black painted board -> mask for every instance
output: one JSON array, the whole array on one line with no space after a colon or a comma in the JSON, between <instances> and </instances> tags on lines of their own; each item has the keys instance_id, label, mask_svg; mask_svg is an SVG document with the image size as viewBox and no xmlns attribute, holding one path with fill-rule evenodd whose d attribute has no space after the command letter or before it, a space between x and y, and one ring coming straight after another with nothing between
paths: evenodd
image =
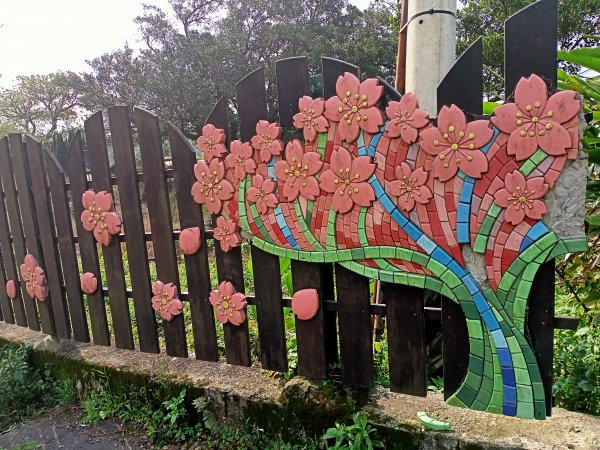
<instances>
[{"instance_id":1,"label":"black painted board","mask_svg":"<svg viewBox=\"0 0 600 450\"><path fill-rule=\"evenodd\" d=\"M314 263L292 260L291 264L293 292L305 289L316 289L319 295L320 307L315 316L308 320L295 319L298 360L298 375L315 379L325 379L327 375L328 365L326 354L326 329L324 301L328 299L324 295L325 276L329 274L325 268L325 264Z\"/></svg>"},{"instance_id":2,"label":"black painted board","mask_svg":"<svg viewBox=\"0 0 600 450\"><path fill-rule=\"evenodd\" d=\"M354 387L369 388L373 386L373 352L370 307L369 279L337 264L335 268L337 295L340 348L340 356L342 372L342 379L344 383Z\"/></svg>"},{"instance_id":3,"label":"black painted board","mask_svg":"<svg viewBox=\"0 0 600 450\"><path fill-rule=\"evenodd\" d=\"M11 316L10 311L14 317L14 321L18 326L27 327L27 319L24 307L20 286L18 273L16 268L15 253L18 255L24 253L24 247L22 239L22 232L19 227L11 239L11 229L9 224L8 211L10 206L12 210L16 209L16 196L14 193L14 185L12 181L12 176L7 180L8 174L11 174L9 154L8 138L0 138L0 158L3 162L0 166L0 181L4 185L2 198L0 200L0 245L3 249L2 254L2 258L6 280L14 280L17 290L17 294L16 298L8 301L8 311L5 312L4 318L7 322ZM21 249L17 254L16 249L20 245ZM13 186L11 191L8 185ZM15 251L13 248L13 241L15 245ZM20 216L18 220L20 224Z\"/></svg>"},{"instance_id":4,"label":"black painted board","mask_svg":"<svg viewBox=\"0 0 600 450\"><path fill-rule=\"evenodd\" d=\"M18 134L10 134L9 139L15 183L25 240L26 253L33 255L39 264L43 266L43 255L39 240L39 232L35 215L33 199L31 194L29 174L29 166L25 144L22 139L22 135ZM36 317L36 308L39 313L39 319L42 331L53 336L56 335L56 330L54 320L52 313L52 304L48 301L41 302L30 297L24 292L25 305L28 321L31 325L29 317ZM18 259L16 263L21 264L23 260Z\"/></svg>"},{"instance_id":5,"label":"black painted board","mask_svg":"<svg viewBox=\"0 0 600 450\"><path fill-rule=\"evenodd\" d=\"M45 151L45 159L55 224L56 228L58 249L60 257L71 324L74 339L79 342L89 342L90 338L84 302L80 286L80 279L76 252L74 242L71 216L64 171L52 153Z\"/></svg>"},{"instance_id":6,"label":"black painted board","mask_svg":"<svg viewBox=\"0 0 600 450\"><path fill-rule=\"evenodd\" d=\"M527 319L527 331L536 356L544 388L546 404L546 415L551 416L552 406L553 364L554 330L555 286L555 261L551 260L541 265L533 281L528 308Z\"/></svg>"},{"instance_id":7,"label":"black painted board","mask_svg":"<svg viewBox=\"0 0 600 450\"><path fill-rule=\"evenodd\" d=\"M166 179L159 121L157 116L143 109L135 108L134 115L137 128L144 173L153 175L145 178L144 182L152 235L157 275L157 279L166 284L172 283L179 288L178 266L173 235L173 226L168 189ZM184 311L164 323L166 350L169 356L187 357L188 353L186 341Z\"/></svg>"},{"instance_id":8,"label":"black painted board","mask_svg":"<svg viewBox=\"0 0 600 450\"><path fill-rule=\"evenodd\" d=\"M247 366L251 364L248 324L247 320L238 326L227 323L223 325L226 359L228 363L236 365ZM230 281L237 292L245 292L241 251L240 247L231 249L227 252L223 252L217 242L215 246L215 255L217 266L217 274L219 283L226 281ZM218 128L225 130L226 135L228 136L227 107L226 100L222 97L214 107L206 122L211 124ZM212 220L213 228L216 224L216 215L212 215Z\"/></svg>"},{"instance_id":9,"label":"black painted board","mask_svg":"<svg viewBox=\"0 0 600 450\"><path fill-rule=\"evenodd\" d=\"M467 374L469 359L469 339L465 316L459 304L443 296L442 301L442 326L443 360L444 396L446 400L457 391L462 384Z\"/></svg>"},{"instance_id":10,"label":"black painted board","mask_svg":"<svg viewBox=\"0 0 600 450\"><path fill-rule=\"evenodd\" d=\"M102 290L103 283L101 274L96 242L93 234L83 228L80 218L83 211L82 196L87 189L87 178L83 152L83 145L80 131L78 131L71 142L66 159L67 172L69 180L70 197L72 204L73 218L76 225L79 253L83 273L92 273L97 277L99 287L93 294L87 294L87 303L89 309L93 344L107 346L111 345L111 337L109 332L107 316Z\"/></svg>"},{"instance_id":11,"label":"black painted board","mask_svg":"<svg viewBox=\"0 0 600 450\"><path fill-rule=\"evenodd\" d=\"M517 83L521 77L528 77L534 73L545 79L552 87L556 87L557 67L557 46L558 0L539 0L518 12L505 21L505 92L507 97L513 93Z\"/></svg>"},{"instance_id":12,"label":"black painted board","mask_svg":"<svg viewBox=\"0 0 600 450\"><path fill-rule=\"evenodd\" d=\"M112 321L116 347L123 349L133 349L134 345L128 301L126 294L126 287L120 240L113 238L108 246L102 246L102 252L105 268ZM102 113L100 110L85 121L85 129L90 169L92 177L92 187L95 192L105 191L112 194L111 178L105 132Z\"/></svg>"},{"instance_id":13,"label":"black painted board","mask_svg":"<svg viewBox=\"0 0 600 450\"><path fill-rule=\"evenodd\" d=\"M254 279L256 302L256 310L262 368L268 370L287 371L287 356L282 301L280 265L278 256L267 253L251 245L252 262L255 269L253 273ZM261 68L244 77L236 86L240 132L241 141L249 141L256 133L256 125L259 120L267 120L268 116L266 98L264 73ZM278 84L278 97L280 92Z\"/></svg>"},{"instance_id":14,"label":"black painted board","mask_svg":"<svg viewBox=\"0 0 600 450\"><path fill-rule=\"evenodd\" d=\"M426 396L426 365L424 315L424 293L422 289L410 286L387 283L382 283L381 291L386 303L386 321L388 340L388 354L390 378L390 391L411 395Z\"/></svg>"},{"instance_id":15,"label":"black painted board","mask_svg":"<svg viewBox=\"0 0 600 450\"><path fill-rule=\"evenodd\" d=\"M66 299L63 290L63 279L56 238L54 238L55 232L54 220L47 188L47 183L45 167L42 157L42 148L40 143L28 135L26 141L27 155L29 163L34 208L39 231L39 236L44 260L39 262L45 269L48 296L45 303L51 302L57 337L65 339L71 338L71 327Z\"/></svg>"},{"instance_id":16,"label":"black painted board","mask_svg":"<svg viewBox=\"0 0 600 450\"><path fill-rule=\"evenodd\" d=\"M335 88L338 77L343 75L346 71L359 77L359 71L358 67L343 61L332 58L324 57L322 59L323 89L323 97L327 99L337 94Z\"/></svg>"},{"instance_id":17,"label":"black painted board","mask_svg":"<svg viewBox=\"0 0 600 450\"><path fill-rule=\"evenodd\" d=\"M181 229L196 227L200 228L201 248L194 254L184 256L188 289L188 297L193 333L195 357L200 360L215 361L219 360L214 312L209 300L211 290L210 271L208 260L208 245L203 214L201 206L194 202L191 193L192 186L195 181L193 168L197 158L193 148L174 124L168 123L168 133L171 151L179 219Z\"/></svg>"},{"instance_id":18,"label":"black painted board","mask_svg":"<svg viewBox=\"0 0 600 450\"><path fill-rule=\"evenodd\" d=\"M437 107L439 112L444 105L450 107L453 103L466 112L475 115L481 115L483 112L483 63L482 59L483 45L483 38L479 38L464 51L462 55L458 58L439 84L437 91Z\"/></svg>"},{"instance_id":19,"label":"black painted board","mask_svg":"<svg viewBox=\"0 0 600 450\"><path fill-rule=\"evenodd\" d=\"M150 274L148 260L148 255L138 182L134 148L133 144L129 110L128 106L115 106L108 108L108 114L115 164L115 171L121 206L123 225L132 290L134 307L140 350L143 352L156 353L160 351L154 310L150 301L152 297Z\"/></svg>"},{"instance_id":20,"label":"black painted board","mask_svg":"<svg viewBox=\"0 0 600 450\"><path fill-rule=\"evenodd\" d=\"M310 95L309 87L308 68L308 60L304 57L296 57L276 61L277 94L279 118L280 125L285 128L291 128L293 125L293 116L299 112L298 100L305 95Z\"/></svg>"}]
</instances>

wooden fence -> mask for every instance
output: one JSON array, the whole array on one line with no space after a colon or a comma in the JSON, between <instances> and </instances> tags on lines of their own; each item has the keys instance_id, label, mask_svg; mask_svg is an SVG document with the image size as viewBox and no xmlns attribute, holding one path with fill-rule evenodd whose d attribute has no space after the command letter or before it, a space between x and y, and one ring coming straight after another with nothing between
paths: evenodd
<instances>
[{"instance_id":1,"label":"wooden fence","mask_svg":"<svg viewBox=\"0 0 600 450\"><path fill-rule=\"evenodd\" d=\"M151 353L163 351L172 356L187 358L191 350L199 360L219 361L217 330L213 310L208 300L211 288L209 249L215 217L206 217L190 195L194 181L195 149L172 123L162 130L157 116L143 109L115 106L92 115L85 123L85 144L80 132L72 141L64 169L35 139L15 133L0 140L0 178L3 186L0 207L1 286L12 279L18 287L13 299L0 289L0 319L62 338ZM359 387L372 387L374 380L371 317L386 316L391 390L414 395L426 395L426 330L442 326L446 398L459 387L467 371L469 343L464 316L458 304L445 300L440 307L424 307L422 288L382 283L382 292L387 304L370 304L369 280L337 264L295 261L291 263L294 290L317 288L324 302L314 319L295 322L299 375L324 380L333 363L340 362L343 383ZM246 366L259 362L264 370L287 371L288 361L283 307L290 307L290 299L282 296L279 258L251 246L255 295L246 299L255 306L259 341L259 361L253 361L247 321L240 326L223 325L225 357L227 363ZM519 77L536 72L556 84L556 6L554 1L540 1L506 23L506 92L511 93ZM274 118L287 130L291 130L298 98L308 93L309 72L306 58L292 58L276 63L278 111L268 111L263 70L255 71L236 85L240 139L247 142L254 134L257 120ZM529 316L530 337L538 359L547 396L551 400L553 329L576 326L573 319L554 317L553 262L545 264L535 278ZM464 54L442 82L438 91L439 107L453 103L474 114L481 114L482 96L481 39ZM197 253L184 256L186 290L178 295L186 305L182 314L160 324L150 302L155 279L181 286L176 242L180 232L172 225L179 222L179 228L200 227L203 244ZM89 189L114 193L125 232L116 236L108 246L99 246L91 233L85 230L79 217L83 211L82 194ZM228 280L243 293L245 267L240 246L226 253L214 245L218 281ZM30 298L17 270L27 254L33 255L45 270L48 294L45 302ZM336 79L345 72L359 74L355 66L325 57L322 63L323 97L334 96ZM226 99L219 100L207 122L228 131ZM86 296L80 288L80 274L88 272L95 274L101 288ZM165 167L164 147L170 150L172 167ZM385 93L387 101L400 98L389 86ZM142 171L138 173L135 144L139 144ZM156 274L152 274L148 251L150 242ZM193 343L186 340L186 329L191 324ZM547 25L537 28L529 25L537 20Z\"/></svg>"}]
</instances>

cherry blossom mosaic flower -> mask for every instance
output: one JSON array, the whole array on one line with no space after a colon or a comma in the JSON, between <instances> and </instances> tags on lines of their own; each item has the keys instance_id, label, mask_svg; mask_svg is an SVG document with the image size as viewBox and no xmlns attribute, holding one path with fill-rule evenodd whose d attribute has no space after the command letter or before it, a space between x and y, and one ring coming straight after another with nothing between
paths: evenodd
<instances>
[{"instance_id":1,"label":"cherry blossom mosaic flower","mask_svg":"<svg viewBox=\"0 0 600 450\"><path fill-rule=\"evenodd\" d=\"M232 283L228 281L224 281L219 284L218 290L212 291L209 298L210 302L215 309L216 316L219 321L224 324L229 322L230 323L237 326L241 325L246 319L245 309L246 303L246 296L242 293L236 293Z\"/></svg>"},{"instance_id":2,"label":"cherry blossom mosaic flower","mask_svg":"<svg viewBox=\"0 0 600 450\"><path fill-rule=\"evenodd\" d=\"M206 204L208 210L214 214L219 214L223 206L223 202L229 200L233 197L235 189L231 183L225 179L225 168L223 163L217 159L213 159L208 166L205 161L198 161L194 167L194 172L197 180L192 187L192 194L195 201L200 204Z\"/></svg>"},{"instance_id":3,"label":"cherry blossom mosaic flower","mask_svg":"<svg viewBox=\"0 0 600 450\"><path fill-rule=\"evenodd\" d=\"M301 111L293 116L294 122L294 126L299 129L303 129L304 139L309 142L314 141L318 132L323 132L327 131L329 124L327 120L323 115L325 105L325 101L321 98L313 99L308 96L304 96L299 99L299 110Z\"/></svg>"},{"instance_id":4,"label":"cherry blossom mosaic flower","mask_svg":"<svg viewBox=\"0 0 600 450\"><path fill-rule=\"evenodd\" d=\"M41 301L45 301L47 296L46 287L47 282L44 270L39 265L35 257L31 254L27 254L24 259L24 263L20 265L20 272L22 280L25 284L27 293L31 298L35 298Z\"/></svg>"},{"instance_id":5,"label":"cherry blossom mosaic flower","mask_svg":"<svg viewBox=\"0 0 600 450\"><path fill-rule=\"evenodd\" d=\"M488 161L485 155L480 149L492 139L493 131L489 127L489 122L485 120L477 120L467 124L465 115L455 104L449 108L445 106L441 109L438 119L438 126L429 128L422 131L420 144L422 149L429 154L435 156L433 167L433 175L444 182L454 177L459 170L472 178L480 178L488 169Z\"/></svg>"},{"instance_id":6,"label":"cherry blossom mosaic flower","mask_svg":"<svg viewBox=\"0 0 600 450\"><path fill-rule=\"evenodd\" d=\"M332 207L337 212L343 214L352 210L355 204L361 206L370 206L375 199L375 194L373 188L367 181L375 171L376 165L372 163L371 157L367 156L361 156L354 158L348 150L343 147L339 146L334 149L331 158L330 168L321 174L320 181L320 187L325 191L329 193L333 193Z\"/></svg>"},{"instance_id":7,"label":"cherry blossom mosaic flower","mask_svg":"<svg viewBox=\"0 0 600 450\"><path fill-rule=\"evenodd\" d=\"M525 176L517 170L507 174L505 180L505 187L500 189L494 194L495 202L500 206L506 209L505 216L505 220L516 226L520 223L527 217L538 220L546 213L547 209L544 203L541 199L547 191L549 186L545 182L543 177L536 177L526 180Z\"/></svg>"},{"instance_id":8,"label":"cherry blossom mosaic flower","mask_svg":"<svg viewBox=\"0 0 600 450\"><path fill-rule=\"evenodd\" d=\"M105 191L101 191L97 193L92 190L82 193L82 201L84 209L80 217L83 227L88 231L92 231L96 240L104 246L108 246L111 242L112 236L120 233L122 224L119 215L112 211L113 201L112 194Z\"/></svg>"},{"instance_id":9,"label":"cherry blossom mosaic flower","mask_svg":"<svg viewBox=\"0 0 600 450\"><path fill-rule=\"evenodd\" d=\"M81 277L80 282L81 290L86 294L92 294L97 291L98 286L98 282L97 278L94 273L89 272L85 272Z\"/></svg>"},{"instance_id":10,"label":"cherry blossom mosaic flower","mask_svg":"<svg viewBox=\"0 0 600 450\"><path fill-rule=\"evenodd\" d=\"M278 161L275 165L275 172L278 178L284 182L283 191L283 196L289 201L293 201L297 199L299 195L309 200L315 200L320 192L318 182L315 176L321 169L323 165L319 153L310 151L305 153L301 142L297 140L293 140L286 145L286 160Z\"/></svg>"},{"instance_id":11,"label":"cherry blossom mosaic flower","mask_svg":"<svg viewBox=\"0 0 600 450\"><path fill-rule=\"evenodd\" d=\"M151 301L153 309L159 312L162 318L167 321L172 320L174 316L181 314L184 306L177 296L177 287L172 283L165 284L160 281L156 281L153 285L152 289L153 295Z\"/></svg>"},{"instance_id":12,"label":"cherry blossom mosaic flower","mask_svg":"<svg viewBox=\"0 0 600 450\"><path fill-rule=\"evenodd\" d=\"M507 145L507 154L514 155L518 161L528 158L534 154L539 146L546 154L557 156L564 155L573 144L569 133L562 124L567 122L577 115L580 110L580 103L574 91L561 91L548 98L546 83L535 74L528 78L521 78L515 90L515 102L502 105L495 109L491 122L503 132L510 135Z\"/></svg>"},{"instance_id":13,"label":"cherry blossom mosaic flower","mask_svg":"<svg viewBox=\"0 0 600 450\"><path fill-rule=\"evenodd\" d=\"M416 170L412 171L408 163L402 162L395 170L395 174L397 179L389 183L389 193L397 198L397 204L403 210L409 212L414 208L416 203L426 204L433 197L431 190L425 185L429 174L421 167L417 168Z\"/></svg>"},{"instance_id":14,"label":"cherry blossom mosaic flower","mask_svg":"<svg viewBox=\"0 0 600 450\"><path fill-rule=\"evenodd\" d=\"M252 147L258 152L259 157L262 162L269 162L273 156L280 155L283 149L283 144L279 138L282 131L282 128L277 123L270 123L265 120L260 120L256 126L256 135L251 140Z\"/></svg>"},{"instance_id":15,"label":"cherry blossom mosaic flower","mask_svg":"<svg viewBox=\"0 0 600 450\"><path fill-rule=\"evenodd\" d=\"M182 230L179 236L179 246L182 252L186 255L191 255L196 253L200 248L202 243L201 236L201 232L199 227L190 227Z\"/></svg>"},{"instance_id":16,"label":"cherry blossom mosaic flower","mask_svg":"<svg viewBox=\"0 0 600 450\"><path fill-rule=\"evenodd\" d=\"M15 281L11 279L7 281L6 286L6 293L9 299L14 299L17 297L17 289Z\"/></svg>"},{"instance_id":17,"label":"cherry blossom mosaic flower","mask_svg":"<svg viewBox=\"0 0 600 450\"><path fill-rule=\"evenodd\" d=\"M334 122L339 122L338 132L342 140L350 143L355 141L358 137L361 129L370 133L377 133L384 122L384 117L380 110L375 106L383 93L383 87L373 78L368 79L361 83L357 77L351 73L347 72L336 80L336 96L329 98L326 102L325 117Z\"/></svg>"},{"instance_id":18,"label":"cherry blossom mosaic flower","mask_svg":"<svg viewBox=\"0 0 600 450\"><path fill-rule=\"evenodd\" d=\"M225 135L225 130L216 128L213 124L206 124L202 130L202 135L198 138L197 143L199 149L203 154L204 160L208 163L214 158L219 158L225 155L226 151L226 148L224 144L226 136Z\"/></svg>"},{"instance_id":19,"label":"cherry blossom mosaic flower","mask_svg":"<svg viewBox=\"0 0 600 450\"><path fill-rule=\"evenodd\" d=\"M214 238L220 242L220 247L224 252L228 252L231 248L238 247L241 243L241 237L235 221L231 219L226 219L222 216L219 216L216 221L216 225L214 228Z\"/></svg>"},{"instance_id":20,"label":"cherry blossom mosaic flower","mask_svg":"<svg viewBox=\"0 0 600 450\"><path fill-rule=\"evenodd\" d=\"M419 129L423 128L429 124L428 116L427 112L418 108L418 101L416 96L412 93L407 93L398 101L391 101L386 108L386 113L389 119L390 119L384 131L385 136L392 138L396 138L400 137L403 141L409 144L417 141Z\"/></svg>"},{"instance_id":21,"label":"cherry blossom mosaic flower","mask_svg":"<svg viewBox=\"0 0 600 450\"><path fill-rule=\"evenodd\" d=\"M237 184L249 174L253 174L256 172L257 164L253 157L254 155L254 151L252 147L249 143L245 143L238 140L231 141L230 150L230 154L226 155L225 162L232 175L232 180Z\"/></svg>"},{"instance_id":22,"label":"cherry blossom mosaic flower","mask_svg":"<svg viewBox=\"0 0 600 450\"><path fill-rule=\"evenodd\" d=\"M252 185L247 192L247 200L255 204L259 213L264 214L276 207L279 201L275 193L276 183L270 178L264 178L259 174L255 174L252 179Z\"/></svg>"}]
</instances>

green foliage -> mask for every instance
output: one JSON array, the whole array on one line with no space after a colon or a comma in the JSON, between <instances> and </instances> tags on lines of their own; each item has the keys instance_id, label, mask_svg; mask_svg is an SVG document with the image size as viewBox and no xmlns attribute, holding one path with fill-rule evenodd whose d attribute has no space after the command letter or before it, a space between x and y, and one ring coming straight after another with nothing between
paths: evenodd
<instances>
[{"instance_id":1,"label":"green foliage","mask_svg":"<svg viewBox=\"0 0 600 450\"><path fill-rule=\"evenodd\" d=\"M430 378L430 382L427 387L427 390L433 392L443 392L444 390L444 380L442 376L437 376Z\"/></svg>"},{"instance_id":2,"label":"green foliage","mask_svg":"<svg viewBox=\"0 0 600 450\"><path fill-rule=\"evenodd\" d=\"M372 450L373 448L384 447L382 442L375 439L373 435L377 432L368 422L368 417L366 413L362 412L358 412L352 416L353 423L349 425L344 425L337 423L334 428L329 428L323 436L323 440L327 444L327 448L334 449Z\"/></svg>"}]
</instances>

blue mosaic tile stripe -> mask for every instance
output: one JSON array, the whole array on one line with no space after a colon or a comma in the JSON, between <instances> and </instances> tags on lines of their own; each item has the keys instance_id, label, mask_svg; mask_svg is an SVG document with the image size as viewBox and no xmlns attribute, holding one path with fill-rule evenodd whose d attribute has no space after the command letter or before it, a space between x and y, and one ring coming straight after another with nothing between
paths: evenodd
<instances>
[{"instance_id":1,"label":"blue mosaic tile stripe","mask_svg":"<svg viewBox=\"0 0 600 450\"><path fill-rule=\"evenodd\" d=\"M485 325L490 332L498 353L502 352L503 368L513 376L505 376L503 371L503 415L516 416L516 402L513 403L508 392L516 392L516 382L512 360L506 339L501 330L500 325L482 291L474 277L461 266L450 254L424 234L420 228L401 212L397 209L392 199L388 196L376 175L372 175L369 181L374 190L377 199L396 222L421 248L439 262L444 261L449 270L459 277L472 296L476 307ZM362 156L367 154L364 142L358 153ZM493 142L494 137L488 146Z\"/></svg>"},{"instance_id":2,"label":"blue mosaic tile stripe","mask_svg":"<svg viewBox=\"0 0 600 450\"><path fill-rule=\"evenodd\" d=\"M550 231L546 225L541 221L537 221L528 232L524 238L519 249L519 253L521 253L538 239Z\"/></svg>"},{"instance_id":3,"label":"blue mosaic tile stripe","mask_svg":"<svg viewBox=\"0 0 600 450\"><path fill-rule=\"evenodd\" d=\"M278 225L281 229L284 236L288 242L292 247L296 249L301 249L294 237L286 221L280 204L278 204L274 209L275 217ZM273 180L277 181L277 179L274 168L275 164L275 159L276 158L272 157L267 164L267 170L268 174ZM276 187L276 193L279 198L278 187Z\"/></svg>"}]
</instances>

